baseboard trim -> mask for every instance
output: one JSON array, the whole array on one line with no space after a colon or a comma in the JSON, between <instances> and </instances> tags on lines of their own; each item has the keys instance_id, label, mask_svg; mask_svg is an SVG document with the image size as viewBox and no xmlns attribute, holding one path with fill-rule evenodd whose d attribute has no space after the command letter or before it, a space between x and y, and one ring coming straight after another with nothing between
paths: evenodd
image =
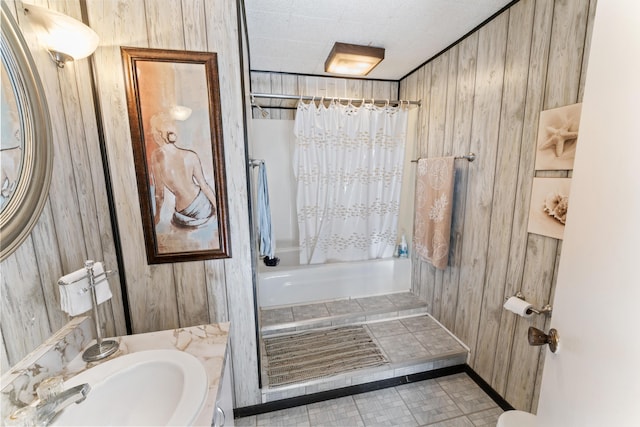
<instances>
[{"instance_id":1,"label":"baseboard trim","mask_svg":"<svg viewBox=\"0 0 640 427\"><path fill-rule=\"evenodd\" d=\"M319 402L333 399L377 390L420 381L452 375L465 372L465 365L456 365L435 370L381 380L373 382L345 387L276 401L244 407L234 409L234 417L237 418L250 416Z\"/></svg>"},{"instance_id":2,"label":"baseboard trim","mask_svg":"<svg viewBox=\"0 0 640 427\"><path fill-rule=\"evenodd\" d=\"M464 367L464 372L495 402L499 407L505 411L510 410L516 409L510 404L496 391L483 379L470 366L465 364Z\"/></svg>"},{"instance_id":3,"label":"baseboard trim","mask_svg":"<svg viewBox=\"0 0 640 427\"><path fill-rule=\"evenodd\" d=\"M343 397L377 390L425 380L443 377L460 373L466 373L503 411L515 409L502 397L467 364L463 364L429 371L362 384L305 395L249 406L234 409L234 417L238 418L261 414Z\"/></svg>"}]
</instances>

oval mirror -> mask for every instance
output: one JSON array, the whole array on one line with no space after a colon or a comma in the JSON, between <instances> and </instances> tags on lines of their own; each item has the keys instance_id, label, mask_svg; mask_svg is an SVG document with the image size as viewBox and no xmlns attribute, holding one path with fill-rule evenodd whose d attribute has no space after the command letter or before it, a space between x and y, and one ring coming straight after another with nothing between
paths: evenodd
<instances>
[{"instance_id":1,"label":"oval mirror","mask_svg":"<svg viewBox=\"0 0 640 427\"><path fill-rule=\"evenodd\" d=\"M25 41L7 5L3 0L1 23L1 86L0 194L0 260L4 259L16 249L30 233L45 205L51 178L53 152L50 119L43 88L34 63Z\"/></svg>"}]
</instances>

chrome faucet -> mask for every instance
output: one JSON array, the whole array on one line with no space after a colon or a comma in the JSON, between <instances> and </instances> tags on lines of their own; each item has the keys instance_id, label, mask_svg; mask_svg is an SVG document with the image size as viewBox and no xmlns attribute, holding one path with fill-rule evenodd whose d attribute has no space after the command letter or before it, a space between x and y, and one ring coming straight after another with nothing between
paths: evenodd
<instances>
[{"instance_id":1,"label":"chrome faucet","mask_svg":"<svg viewBox=\"0 0 640 427\"><path fill-rule=\"evenodd\" d=\"M78 404L85 400L91 388L89 384L85 383L68 389L52 396L49 398L38 403L36 407L36 415L37 425L42 426L46 426L64 409L72 403Z\"/></svg>"}]
</instances>

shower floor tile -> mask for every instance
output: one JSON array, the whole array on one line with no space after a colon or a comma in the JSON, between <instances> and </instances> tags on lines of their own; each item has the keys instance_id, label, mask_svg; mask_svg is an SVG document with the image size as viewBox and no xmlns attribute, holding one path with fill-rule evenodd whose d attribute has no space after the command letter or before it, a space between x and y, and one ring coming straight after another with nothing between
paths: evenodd
<instances>
[{"instance_id":1,"label":"shower floor tile","mask_svg":"<svg viewBox=\"0 0 640 427\"><path fill-rule=\"evenodd\" d=\"M410 292L362 298L344 299L319 303L269 309L262 309L260 315L262 336L267 337L296 333L315 329L319 330L352 324L363 325L389 362L375 367L363 367L323 378L297 382L292 384L270 387L266 381L262 390L263 403L334 389L462 364L467 360L468 350L440 324L426 312L426 305ZM438 387L447 387L460 402L454 401L456 405L479 410L485 410L483 401L476 401L476 396L464 396L457 390L458 382L452 381L442 386L434 383L432 387L437 398ZM345 415L338 418L323 419L320 411L314 414L314 423L322 425L359 424L351 416L351 408L344 407ZM412 407L411 402L406 402L414 417L421 421L440 422L438 411L431 412L429 407ZM450 401L439 400L439 410L447 413L448 418L455 417L455 410L446 406ZM385 413L375 413L365 423L387 423ZM265 379L269 360L262 351L262 374ZM402 418L406 412L398 410L397 416ZM267 420L257 419L258 426ZM305 424L306 420L299 419L300 423Z\"/></svg>"}]
</instances>

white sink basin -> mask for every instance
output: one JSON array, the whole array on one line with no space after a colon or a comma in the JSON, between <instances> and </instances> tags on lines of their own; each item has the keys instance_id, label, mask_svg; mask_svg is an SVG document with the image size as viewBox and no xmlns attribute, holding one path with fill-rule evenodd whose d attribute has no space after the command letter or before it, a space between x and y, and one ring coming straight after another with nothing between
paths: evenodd
<instances>
[{"instance_id":1,"label":"white sink basin","mask_svg":"<svg viewBox=\"0 0 640 427\"><path fill-rule=\"evenodd\" d=\"M56 426L96 426L191 425L199 414L205 401L208 390L208 381L204 367L200 361L190 354L175 350L149 350L122 356L103 363L81 373L65 382L65 389L88 382L92 388L83 402L69 406L50 424Z\"/></svg>"}]
</instances>

